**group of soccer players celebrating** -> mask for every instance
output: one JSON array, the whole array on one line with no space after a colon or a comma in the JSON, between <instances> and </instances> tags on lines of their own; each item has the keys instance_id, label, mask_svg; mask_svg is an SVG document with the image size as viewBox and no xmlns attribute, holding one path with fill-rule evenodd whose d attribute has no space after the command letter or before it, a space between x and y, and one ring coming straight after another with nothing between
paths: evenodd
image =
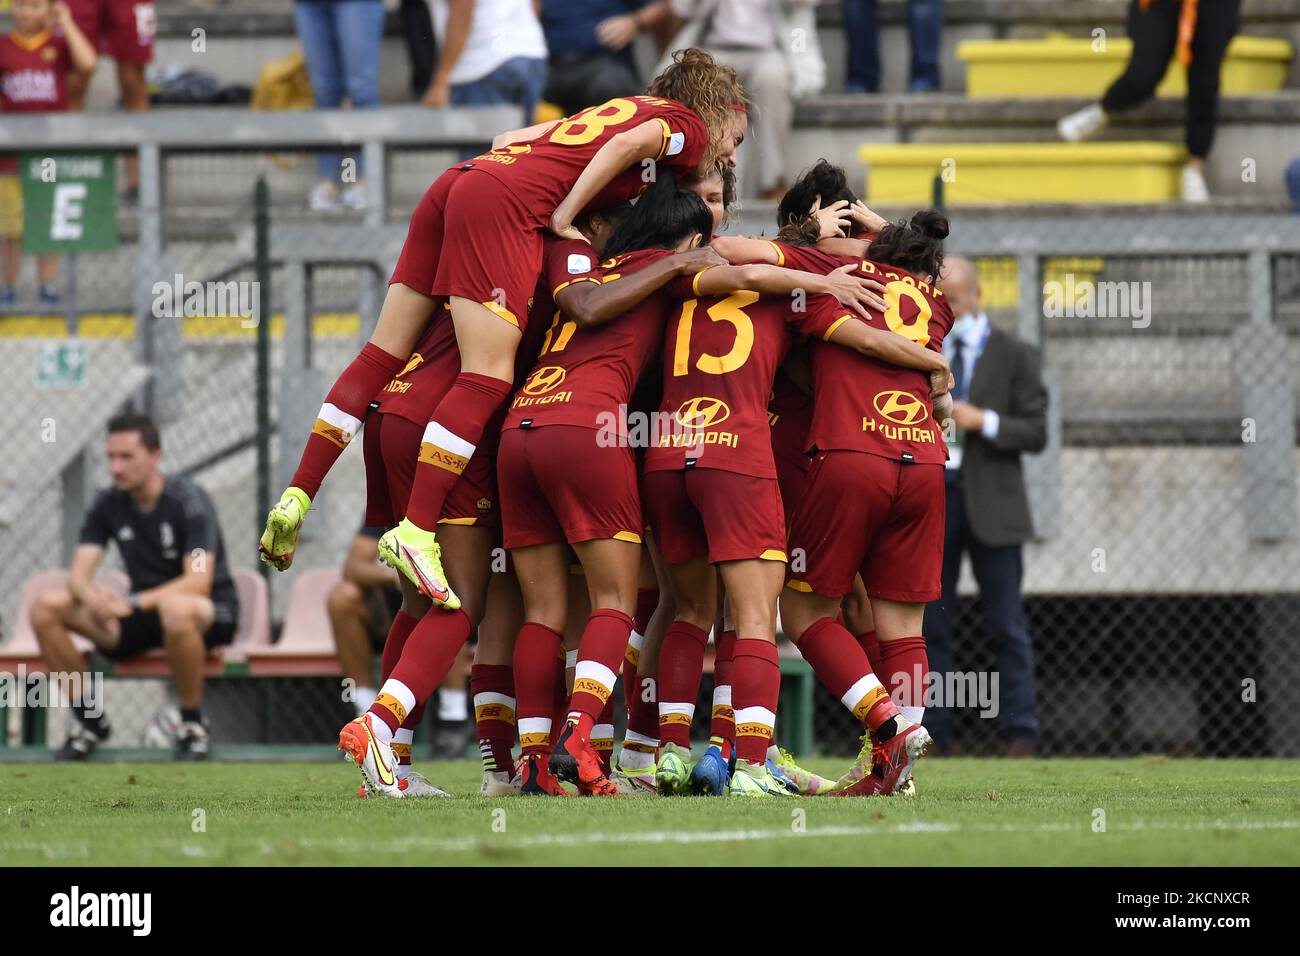
<instances>
[{"instance_id":1,"label":"group of soccer players celebrating","mask_svg":"<svg viewBox=\"0 0 1300 956\"><path fill-rule=\"evenodd\" d=\"M490 151L443 172L418 203L373 336L327 394L291 484L270 514L261 543L262 560L281 570L291 565L301 525L329 468L364 424L368 524L387 526L378 557L399 571L404 598L382 652L382 690L368 712L342 728L338 746L361 770L363 796L445 796L410 765L413 729L471 633L479 634L471 679L487 794L581 795L678 794L886 796L910 791L913 766L931 740L921 723L926 650L920 627L924 603L939 597L944 515L943 436L951 377L939 347L954 318L936 285L948 223L933 211L888 224L855 199L841 170L822 160L781 201L776 241L717 235L734 195L734 159L748 127L749 103L732 69L693 48L680 52L642 96L614 99L564 119L497 136ZM779 694L778 606L783 630L829 690L863 723L865 745L852 767L836 782L809 773L772 742ZM712 632L714 688L709 747L692 762L690 732ZM628 731L614 762L613 692L621 670Z\"/></svg>"}]
</instances>

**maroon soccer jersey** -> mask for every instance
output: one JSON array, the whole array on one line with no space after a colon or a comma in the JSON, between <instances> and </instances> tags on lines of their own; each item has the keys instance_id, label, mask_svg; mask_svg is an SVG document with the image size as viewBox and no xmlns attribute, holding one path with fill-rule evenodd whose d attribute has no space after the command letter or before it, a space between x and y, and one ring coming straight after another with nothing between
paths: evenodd
<instances>
[{"instance_id":1,"label":"maroon soccer jersey","mask_svg":"<svg viewBox=\"0 0 1300 956\"><path fill-rule=\"evenodd\" d=\"M614 136L651 120L661 126L662 144L656 162L683 176L698 168L708 149L709 133L701 119L687 107L674 101L650 96L635 96L612 99L565 119L537 139L486 152L470 161L474 168L484 170L505 182L543 226L601 147ZM617 175L600 193L590 208L601 210L637 196L648 184L646 170L640 164Z\"/></svg>"},{"instance_id":2,"label":"maroon soccer jersey","mask_svg":"<svg viewBox=\"0 0 1300 956\"><path fill-rule=\"evenodd\" d=\"M808 448L857 450L890 458L942 464L948 456L941 430L933 419L929 375L920 371L893 366L831 343L817 342L813 351L814 411ZM937 352L954 319L946 298L938 289L898 268L871 261L831 255L809 247L776 244L785 266L825 274L847 263L857 263L857 274L886 284L884 314L870 309L869 326L898 333Z\"/></svg>"},{"instance_id":3,"label":"maroon soccer jersey","mask_svg":"<svg viewBox=\"0 0 1300 956\"><path fill-rule=\"evenodd\" d=\"M711 468L765 478L776 478L767 406L776 370L787 352L796 331L822 336L839 315L818 300L831 298L821 295L805 302L793 296L763 296L746 290L723 296L686 298L669 322L664 344L663 385L659 433L646 458L646 472L694 467ZM690 281L693 292L706 270ZM674 282L669 291L681 288Z\"/></svg>"},{"instance_id":4,"label":"maroon soccer jersey","mask_svg":"<svg viewBox=\"0 0 1300 956\"><path fill-rule=\"evenodd\" d=\"M662 342L665 324L676 302L660 290L623 315L592 329L581 329L559 310L554 311L536 364L511 402L505 429L564 424L600 430L615 427L621 436L624 420L620 412L628 406L636 386L657 355ZM592 272L591 248L580 243L556 242L547 250L544 277L552 298L574 281L601 281L601 273ZM616 257L602 264L604 282L640 270L672 253L666 250L643 250Z\"/></svg>"},{"instance_id":5,"label":"maroon soccer jersey","mask_svg":"<svg viewBox=\"0 0 1300 956\"><path fill-rule=\"evenodd\" d=\"M0 38L0 111L7 113L18 112L50 112L68 110L67 77L72 69L71 55L64 37L45 30L33 37L25 38L13 33Z\"/></svg>"}]
</instances>

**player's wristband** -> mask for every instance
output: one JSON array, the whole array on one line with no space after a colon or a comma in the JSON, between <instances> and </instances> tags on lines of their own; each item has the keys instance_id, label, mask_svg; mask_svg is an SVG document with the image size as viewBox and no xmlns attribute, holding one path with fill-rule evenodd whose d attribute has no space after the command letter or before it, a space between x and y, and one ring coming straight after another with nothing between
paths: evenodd
<instances>
[{"instance_id":1,"label":"player's wristband","mask_svg":"<svg viewBox=\"0 0 1300 956\"><path fill-rule=\"evenodd\" d=\"M129 605L133 611L137 612L141 610L141 599L139 593L133 592L128 595L128 601Z\"/></svg>"}]
</instances>

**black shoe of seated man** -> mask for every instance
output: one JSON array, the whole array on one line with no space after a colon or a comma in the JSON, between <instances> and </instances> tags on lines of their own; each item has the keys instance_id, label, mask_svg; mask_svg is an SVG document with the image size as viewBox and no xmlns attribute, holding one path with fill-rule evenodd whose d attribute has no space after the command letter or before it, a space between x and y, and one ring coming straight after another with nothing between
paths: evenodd
<instances>
[{"instance_id":1,"label":"black shoe of seated man","mask_svg":"<svg viewBox=\"0 0 1300 956\"><path fill-rule=\"evenodd\" d=\"M209 756L209 737L206 722L185 721L181 724L177 732L177 739L175 751L175 759L182 762L207 760Z\"/></svg>"},{"instance_id":2,"label":"black shoe of seated man","mask_svg":"<svg viewBox=\"0 0 1300 956\"><path fill-rule=\"evenodd\" d=\"M107 723L101 720L96 728L89 727L79 719L74 719L68 737L60 749L55 755L54 759L59 762L82 761L88 759L97 747L109 738L111 730Z\"/></svg>"},{"instance_id":3,"label":"black shoe of seated man","mask_svg":"<svg viewBox=\"0 0 1300 956\"><path fill-rule=\"evenodd\" d=\"M435 725L431 742L431 754L433 759L438 760L464 759L475 732L475 724L469 720L462 721L440 721Z\"/></svg>"}]
</instances>

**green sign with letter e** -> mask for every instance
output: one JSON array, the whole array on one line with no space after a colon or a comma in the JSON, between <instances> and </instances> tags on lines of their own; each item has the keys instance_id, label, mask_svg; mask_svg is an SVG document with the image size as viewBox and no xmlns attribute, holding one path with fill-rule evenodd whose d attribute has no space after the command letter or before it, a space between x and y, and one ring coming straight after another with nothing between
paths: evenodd
<instances>
[{"instance_id":1,"label":"green sign with letter e","mask_svg":"<svg viewBox=\"0 0 1300 956\"><path fill-rule=\"evenodd\" d=\"M118 243L116 213L115 156L112 152L42 153L19 154L19 172L22 190L24 228L22 246L27 254L102 251L114 250Z\"/></svg>"}]
</instances>

